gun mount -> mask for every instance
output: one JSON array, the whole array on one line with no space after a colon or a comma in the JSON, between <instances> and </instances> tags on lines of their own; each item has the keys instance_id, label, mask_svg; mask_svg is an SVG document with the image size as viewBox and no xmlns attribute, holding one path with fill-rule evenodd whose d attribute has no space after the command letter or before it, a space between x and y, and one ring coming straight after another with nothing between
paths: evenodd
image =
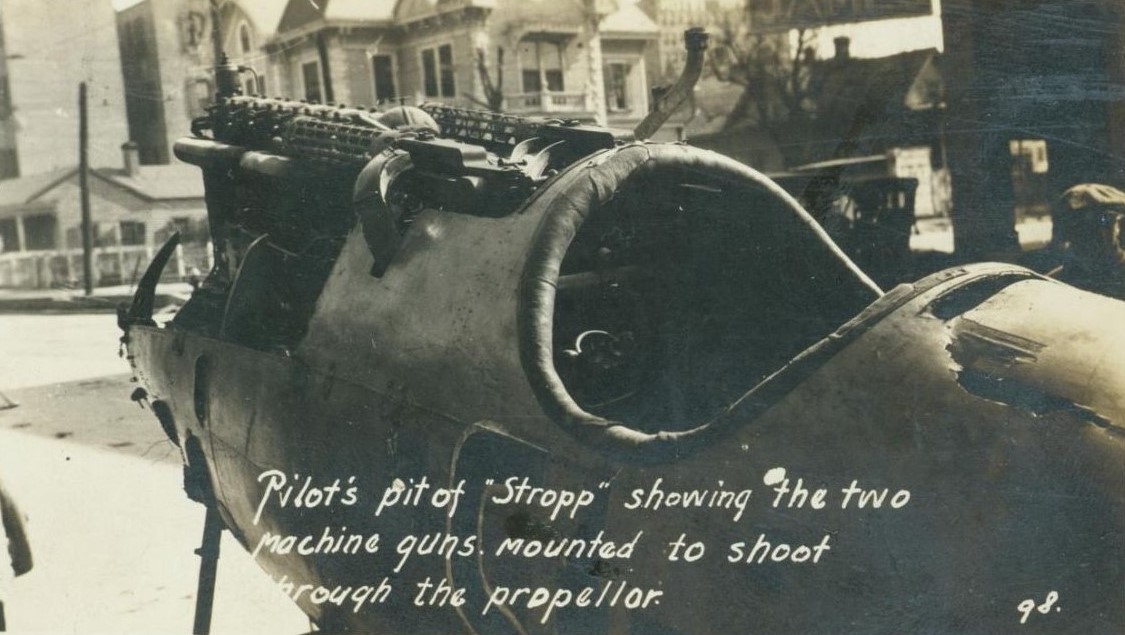
<instances>
[{"instance_id":1,"label":"gun mount","mask_svg":"<svg viewBox=\"0 0 1125 635\"><path fill-rule=\"evenodd\" d=\"M160 252L121 319L132 363L169 438L184 451L189 496L206 504L271 575L323 589L358 588L384 576L401 581L441 580L466 590L470 605L421 612L405 591L364 607L293 596L322 630L407 633L656 632L688 635L746 630L748 610L762 633L882 631L906 617L913 630L1003 631L1018 618L1004 589L1056 585L1084 611L1067 623L1088 632L1125 620L1119 593L1125 579L1124 368L1098 361L1125 355L1124 342L1104 326L1125 320L1125 304L1086 294L1013 266L987 265L951 270L883 294L790 196L761 174L726 157L681 144L648 143L601 128L428 105L381 112L232 95L219 101L175 151L203 169L216 265L182 310L165 326L153 321L151 294L174 243ZM813 521L765 501L739 523L701 508L676 515L636 505L637 492L761 487L757 479L781 465L820 483L854 478L911 488L916 500L904 513L862 515L827 509ZM301 508L261 505L263 471L326 478L354 476L361 491L380 491L395 479L420 478L451 488L467 482L458 516L423 507L375 518L369 505L333 508L329 521ZM497 587L603 588L627 582L660 589L667 601L638 611L621 606L554 612L512 603L487 613ZM470 555L402 559L391 547L347 557L278 548L280 537L318 536L344 526L357 536L440 535ZM546 536L589 537L602 530L613 536L644 536L625 567L582 551L552 559L500 557L497 542ZM546 517L542 509L498 505L488 486L515 476L558 490L598 490L598 504L578 518ZM814 569L753 559L765 528L787 541L833 549ZM721 554L686 567L668 559L667 547L685 531L685 520Z\"/></svg>"}]
</instances>

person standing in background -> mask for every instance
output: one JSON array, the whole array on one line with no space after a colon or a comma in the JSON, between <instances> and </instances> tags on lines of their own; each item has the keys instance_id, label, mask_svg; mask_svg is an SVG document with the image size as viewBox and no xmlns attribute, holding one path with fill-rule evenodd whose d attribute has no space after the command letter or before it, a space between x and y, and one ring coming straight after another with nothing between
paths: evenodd
<instances>
[{"instance_id":1,"label":"person standing in background","mask_svg":"<svg viewBox=\"0 0 1125 635\"><path fill-rule=\"evenodd\" d=\"M1065 191L1057 202L1052 214L1053 228L1052 245L1061 257L1062 263L1047 274L1079 288L1125 300L1125 192L1104 184L1086 183L1073 186Z\"/></svg>"}]
</instances>

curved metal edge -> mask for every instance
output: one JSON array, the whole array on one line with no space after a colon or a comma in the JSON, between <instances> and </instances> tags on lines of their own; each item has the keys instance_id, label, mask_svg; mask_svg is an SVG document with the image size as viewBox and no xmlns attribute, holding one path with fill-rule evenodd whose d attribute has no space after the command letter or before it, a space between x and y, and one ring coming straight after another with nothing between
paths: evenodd
<instances>
[{"instance_id":1,"label":"curved metal edge","mask_svg":"<svg viewBox=\"0 0 1125 635\"><path fill-rule=\"evenodd\" d=\"M650 464L679 460L708 446L732 430L750 422L798 386L822 364L868 330L882 318L922 294L942 286L965 284L981 276L996 276L996 266L964 268L928 277L915 285L903 285L886 296L833 245L858 281L872 292L876 300L868 308L750 389L715 417L686 430L649 433L586 412L573 400L555 369L552 342L554 311L554 291L562 258L588 214L612 198L617 185L640 169L651 169L651 156L672 149L709 161L706 167L723 172L721 176L765 188L768 193L776 194L797 217L812 224L818 233L824 234L798 203L762 174L723 156L680 145L653 145L635 144L615 151L616 158L636 147L648 152L648 159L634 157L615 167L614 181L598 184L580 169L555 184L561 190L555 200L563 200L568 209L546 211L521 281L517 321L520 358L532 391L544 412L566 432L611 459L629 463ZM1035 275L1021 268L1011 268L1023 275ZM676 156L664 156L664 160L676 160Z\"/></svg>"},{"instance_id":2,"label":"curved metal edge","mask_svg":"<svg viewBox=\"0 0 1125 635\"><path fill-rule=\"evenodd\" d=\"M127 331L129 326L140 324L155 326L155 322L152 318L155 300L155 291L165 267L182 240L178 231L171 235L154 257L139 282L131 304L127 309L123 304L118 306L118 326L123 331Z\"/></svg>"},{"instance_id":3,"label":"curved metal edge","mask_svg":"<svg viewBox=\"0 0 1125 635\"><path fill-rule=\"evenodd\" d=\"M401 245L401 239L393 212L385 201L391 185L396 178L413 167L410 155L396 151L384 151L368 162L357 177L353 192L353 210L359 220L364 237L373 258L371 276L382 277L391 264Z\"/></svg>"}]
</instances>

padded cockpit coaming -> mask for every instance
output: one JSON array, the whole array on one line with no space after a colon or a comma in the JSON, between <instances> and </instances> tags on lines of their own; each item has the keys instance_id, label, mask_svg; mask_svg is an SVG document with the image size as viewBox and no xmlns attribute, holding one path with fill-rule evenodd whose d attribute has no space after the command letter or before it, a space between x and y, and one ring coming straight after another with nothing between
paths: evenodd
<instances>
[{"instance_id":1,"label":"padded cockpit coaming","mask_svg":"<svg viewBox=\"0 0 1125 635\"><path fill-rule=\"evenodd\" d=\"M822 230L790 197L758 173L721 156L684 146L636 145L617 150L561 176L536 203L547 207L522 281L520 326L522 360L541 405L561 425L595 442L624 443L623 448L707 435L710 424L733 402L810 345L822 339L877 298L880 291L832 244Z\"/></svg>"}]
</instances>

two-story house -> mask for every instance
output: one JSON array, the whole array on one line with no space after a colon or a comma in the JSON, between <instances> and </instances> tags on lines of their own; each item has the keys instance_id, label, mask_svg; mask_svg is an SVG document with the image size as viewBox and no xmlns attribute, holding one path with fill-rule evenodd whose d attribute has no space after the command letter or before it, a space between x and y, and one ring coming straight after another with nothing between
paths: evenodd
<instances>
[{"instance_id":1,"label":"two-story house","mask_svg":"<svg viewBox=\"0 0 1125 635\"><path fill-rule=\"evenodd\" d=\"M639 120L649 110L644 51L658 36L657 26L632 2L609 2L602 0L323 0L315 4L304 0L290 0L275 35L266 48L271 64L269 74L283 94L312 101L363 105L436 101L468 107L489 107L507 112L594 120L600 111L607 114L609 122L623 124Z\"/></svg>"},{"instance_id":2,"label":"two-story house","mask_svg":"<svg viewBox=\"0 0 1125 635\"><path fill-rule=\"evenodd\" d=\"M192 268L208 270L210 262L203 184L196 167L184 164L140 165L136 144L128 143L122 147L121 168L102 167L90 169L88 176L92 225L92 272L94 285L136 284L156 251L176 231L181 231L182 242L164 273L167 281L182 279ZM83 246L79 167L72 164L57 169L0 181L0 287L44 288L79 285L83 277Z\"/></svg>"}]
</instances>

